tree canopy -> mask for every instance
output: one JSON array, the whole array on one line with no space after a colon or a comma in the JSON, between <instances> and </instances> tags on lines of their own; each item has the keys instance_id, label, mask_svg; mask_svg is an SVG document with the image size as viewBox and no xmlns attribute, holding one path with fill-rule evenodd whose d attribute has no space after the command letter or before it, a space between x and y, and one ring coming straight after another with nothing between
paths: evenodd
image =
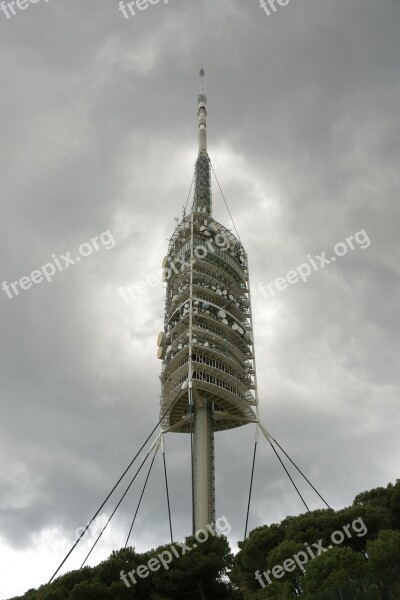
<instances>
[{"instance_id":1,"label":"tree canopy","mask_svg":"<svg viewBox=\"0 0 400 600\"><path fill-rule=\"evenodd\" d=\"M169 558L170 546L161 546L139 555L132 547L113 552L109 558L93 568L88 567L62 575L54 581L13 600L129 600L259 600L263 599L284 600L400 600L400 479L395 483L358 494L351 506L341 510L317 510L286 518L280 523L255 528L246 540L239 542L239 553L233 556L227 539L223 536L210 536L206 542L200 543L193 537L187 537L184 544L191 549ZM159 555L166 556L166 568L156 566Z\"/></svg>"}]
</instances>

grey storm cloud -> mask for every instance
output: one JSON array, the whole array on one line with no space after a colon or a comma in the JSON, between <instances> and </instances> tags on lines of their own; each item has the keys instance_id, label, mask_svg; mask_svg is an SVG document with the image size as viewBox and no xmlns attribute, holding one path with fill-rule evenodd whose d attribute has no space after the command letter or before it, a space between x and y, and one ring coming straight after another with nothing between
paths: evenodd
<instances>
[{"instance_id":1,"label":"grey storm cloud","mask_svg":"<svg viewBox=\"0 0 400 600\"><path fill-rule=\"evenodd\" d=\"M399 188L400 140L399 99L400 3L394 0L291 1L268 17L256 0L163 1L125 20L114 1L42 0L8 19L0 12L1 89L1 197L0 244L2 281L15 282L63 253L76 257L79 246L109 229L117 242L111 250L102 249L11 299L0 290L1 333L0 342L1 397L0 546L3 557L0 597L9 597L47 580L75 539L75 529L87 523L159 418L160 364L156 357L156 337L163 324L162 256L188 196L196 156L198 71L203 64L208 105L209 153L250 261L259 390L262 421L335 509L349 504L356 493L398 478L399 367ZM243 537L254 430L249 427L216 435L217 515L225 514L232 526L231 544ZM249 528L304 510L267 444L260 443ZM191 529L189 437L170 433L166 440L174 529L178 538ZM158 460L131 542L140 550L169 540L163 474ZM364 229L371 242L367 249L356 248L332 264L270 298L262 294L262 287L324 250L331 254L335 244ZM111 539L100 542L90 564L97 563L125 541L143 477L118 511ZM7 580L4 565L34 549L38 557L38 573ZM160 283L146 286L127 304L119 291L159 273ZM216 218L230 226L230 219L214 180L213 199ZM48 558L38 540L56 530L62 541ZM317 497L303 487L311 508L322 507ZM78 567L83 554L78 555L66 568ZM107 515L114 509L112 502L103 507Z\"/></svg>"}]
</instances>

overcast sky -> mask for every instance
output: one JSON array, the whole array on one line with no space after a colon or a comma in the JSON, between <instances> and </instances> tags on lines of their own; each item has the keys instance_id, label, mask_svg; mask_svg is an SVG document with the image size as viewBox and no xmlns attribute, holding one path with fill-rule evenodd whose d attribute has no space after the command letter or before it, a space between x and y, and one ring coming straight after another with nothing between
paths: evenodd
<instances>
[{"instance_id":1,"label":"overcast sky","mask_svg":"<svg viewBox=\"0 0 400 600\"><path fill-rule=\"evenodd\" d=\"M163 321L163 283L144 285L127 304L119 291L160 273L169 238L187 198L197 154L197 98L201 63L206 71L209 153L250 260L258 375L262 422L308 475L334 509L349 505L357 493L399 478L399 315L400 0L293 0L268 16L255 0L172 0L153 5L126 20L116 0L42 0L8 17L0 11L1 99L1 157L0 284L18 281L69 251L76 258L79 246L99 235L98 250L65 269L17 294L0 290L1 338L0 598L7 598L47 581L75 539L75 530L89 520L158 420L161 364L156 357L156 340ZM232 526L231 545L243 537L254 435L253 425L216 435L217 516L225 514ZM303 507L265 440L260 440L249 528L303 512ZM190 534L189 436L169 434L166 442L175 538ZM159 456L130 542L140 551L169 541L162 462ZM334 262L272 296L259 288L323 252L331 259L335 245L363 230L370 243L357 244ZM96 564L124 544L138 497L141 480L122 506L88 563ZM217 185L213 182L214 216L232 227ZM74 552L63 571L79 567L94 536ZM312 509L323 507L319 499L296 478ZM116 503L108 503L101 514L110 515Z\"/></svg>"}]
</instances>

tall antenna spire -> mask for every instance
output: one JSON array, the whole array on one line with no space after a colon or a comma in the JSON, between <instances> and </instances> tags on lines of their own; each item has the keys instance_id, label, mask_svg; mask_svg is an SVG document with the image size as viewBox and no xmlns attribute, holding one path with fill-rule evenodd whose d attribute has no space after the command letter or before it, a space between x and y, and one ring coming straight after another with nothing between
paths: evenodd
<instances>
[{"instance_id":1,"label":"tall antenna spire","mask_svg":"<svg viewBox=\"0 0 400 600\"><path fill-rule=\"evenodd\" d=\"M198 101L199 132L199 152L207 152L207 135L206 126L207 128L206 119L207 115L206 106L206 97L204 93L204 79L205 73L202 67L200 71L201 85L201 89Z\"/></svg>"},{"instance_id":2,"label":"tall antenna spire","mask_svg":"<svg viewBox=\"0 0 400 600\"><path fill-rule=\"evenodd\" d=\"M205 73L202 67L200 73L201 86L200 87L200 93L198 99L199 144L199 152L195 168L195 185L193 206L192 210L211 216L212 205L211 192L211 184L210 161L207 151L207 124L206 119L207 115L206 104L206 97L204 93L204 79Z\"/></svg>"}]
</instances>

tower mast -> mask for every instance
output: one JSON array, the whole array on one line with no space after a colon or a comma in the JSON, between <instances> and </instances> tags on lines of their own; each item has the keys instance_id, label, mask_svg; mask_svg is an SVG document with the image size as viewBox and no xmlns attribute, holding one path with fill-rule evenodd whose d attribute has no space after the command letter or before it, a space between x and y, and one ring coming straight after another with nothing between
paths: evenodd
<instances>
[{"instance_id":1,"label":"tower mast","mask_svg":"<svg viewBox=\"0 0 400 600\"><path fill-rule=\"evenodd\" d=\"M193 525L194 532L215 522L214 432L238 427L248 423L257 423L257 398L248 265L247 256L241 243L229 230L212 218L211 165L207 150L207 120L206 97L204 93L204 69L200 70L201 85L198 101L199 150L195 166L195 185L192 209L189 215L183 217L170 240L168 255L163 259L164 279L167 283L164 330L158 337L158 358L163 359L161 413L166 415L162 422L162 431L189 433L193 436L192 453Z\"/></svg>"},{"instance_id":2,"label":"tower mast","mask_svg":"<svg viewBox=\"0 0 400 600\"><path fill-rule=\"evenodd\" d=\"M207 527L207 525L215 522L215 483L213 406L193 384L193 316L194 312L193 295L193 283L194 259L193 252L195 247L194 230L194 220L197 210L205 216L211 217L211 196L210 163L207 151L206 97L204 93L204 71L202 67L200 72L201 84L201 92L198 99L199 138L199 152L195 169L195 185L194 200L191 215L191 246L192 250L190 272L190 302L189 313L190 317L189 340L189 401L192 409L193 445L193 463L192 467L193 487L193 513L194 521L193 526L194 532Z\"/></svg>"}]
</instances>

